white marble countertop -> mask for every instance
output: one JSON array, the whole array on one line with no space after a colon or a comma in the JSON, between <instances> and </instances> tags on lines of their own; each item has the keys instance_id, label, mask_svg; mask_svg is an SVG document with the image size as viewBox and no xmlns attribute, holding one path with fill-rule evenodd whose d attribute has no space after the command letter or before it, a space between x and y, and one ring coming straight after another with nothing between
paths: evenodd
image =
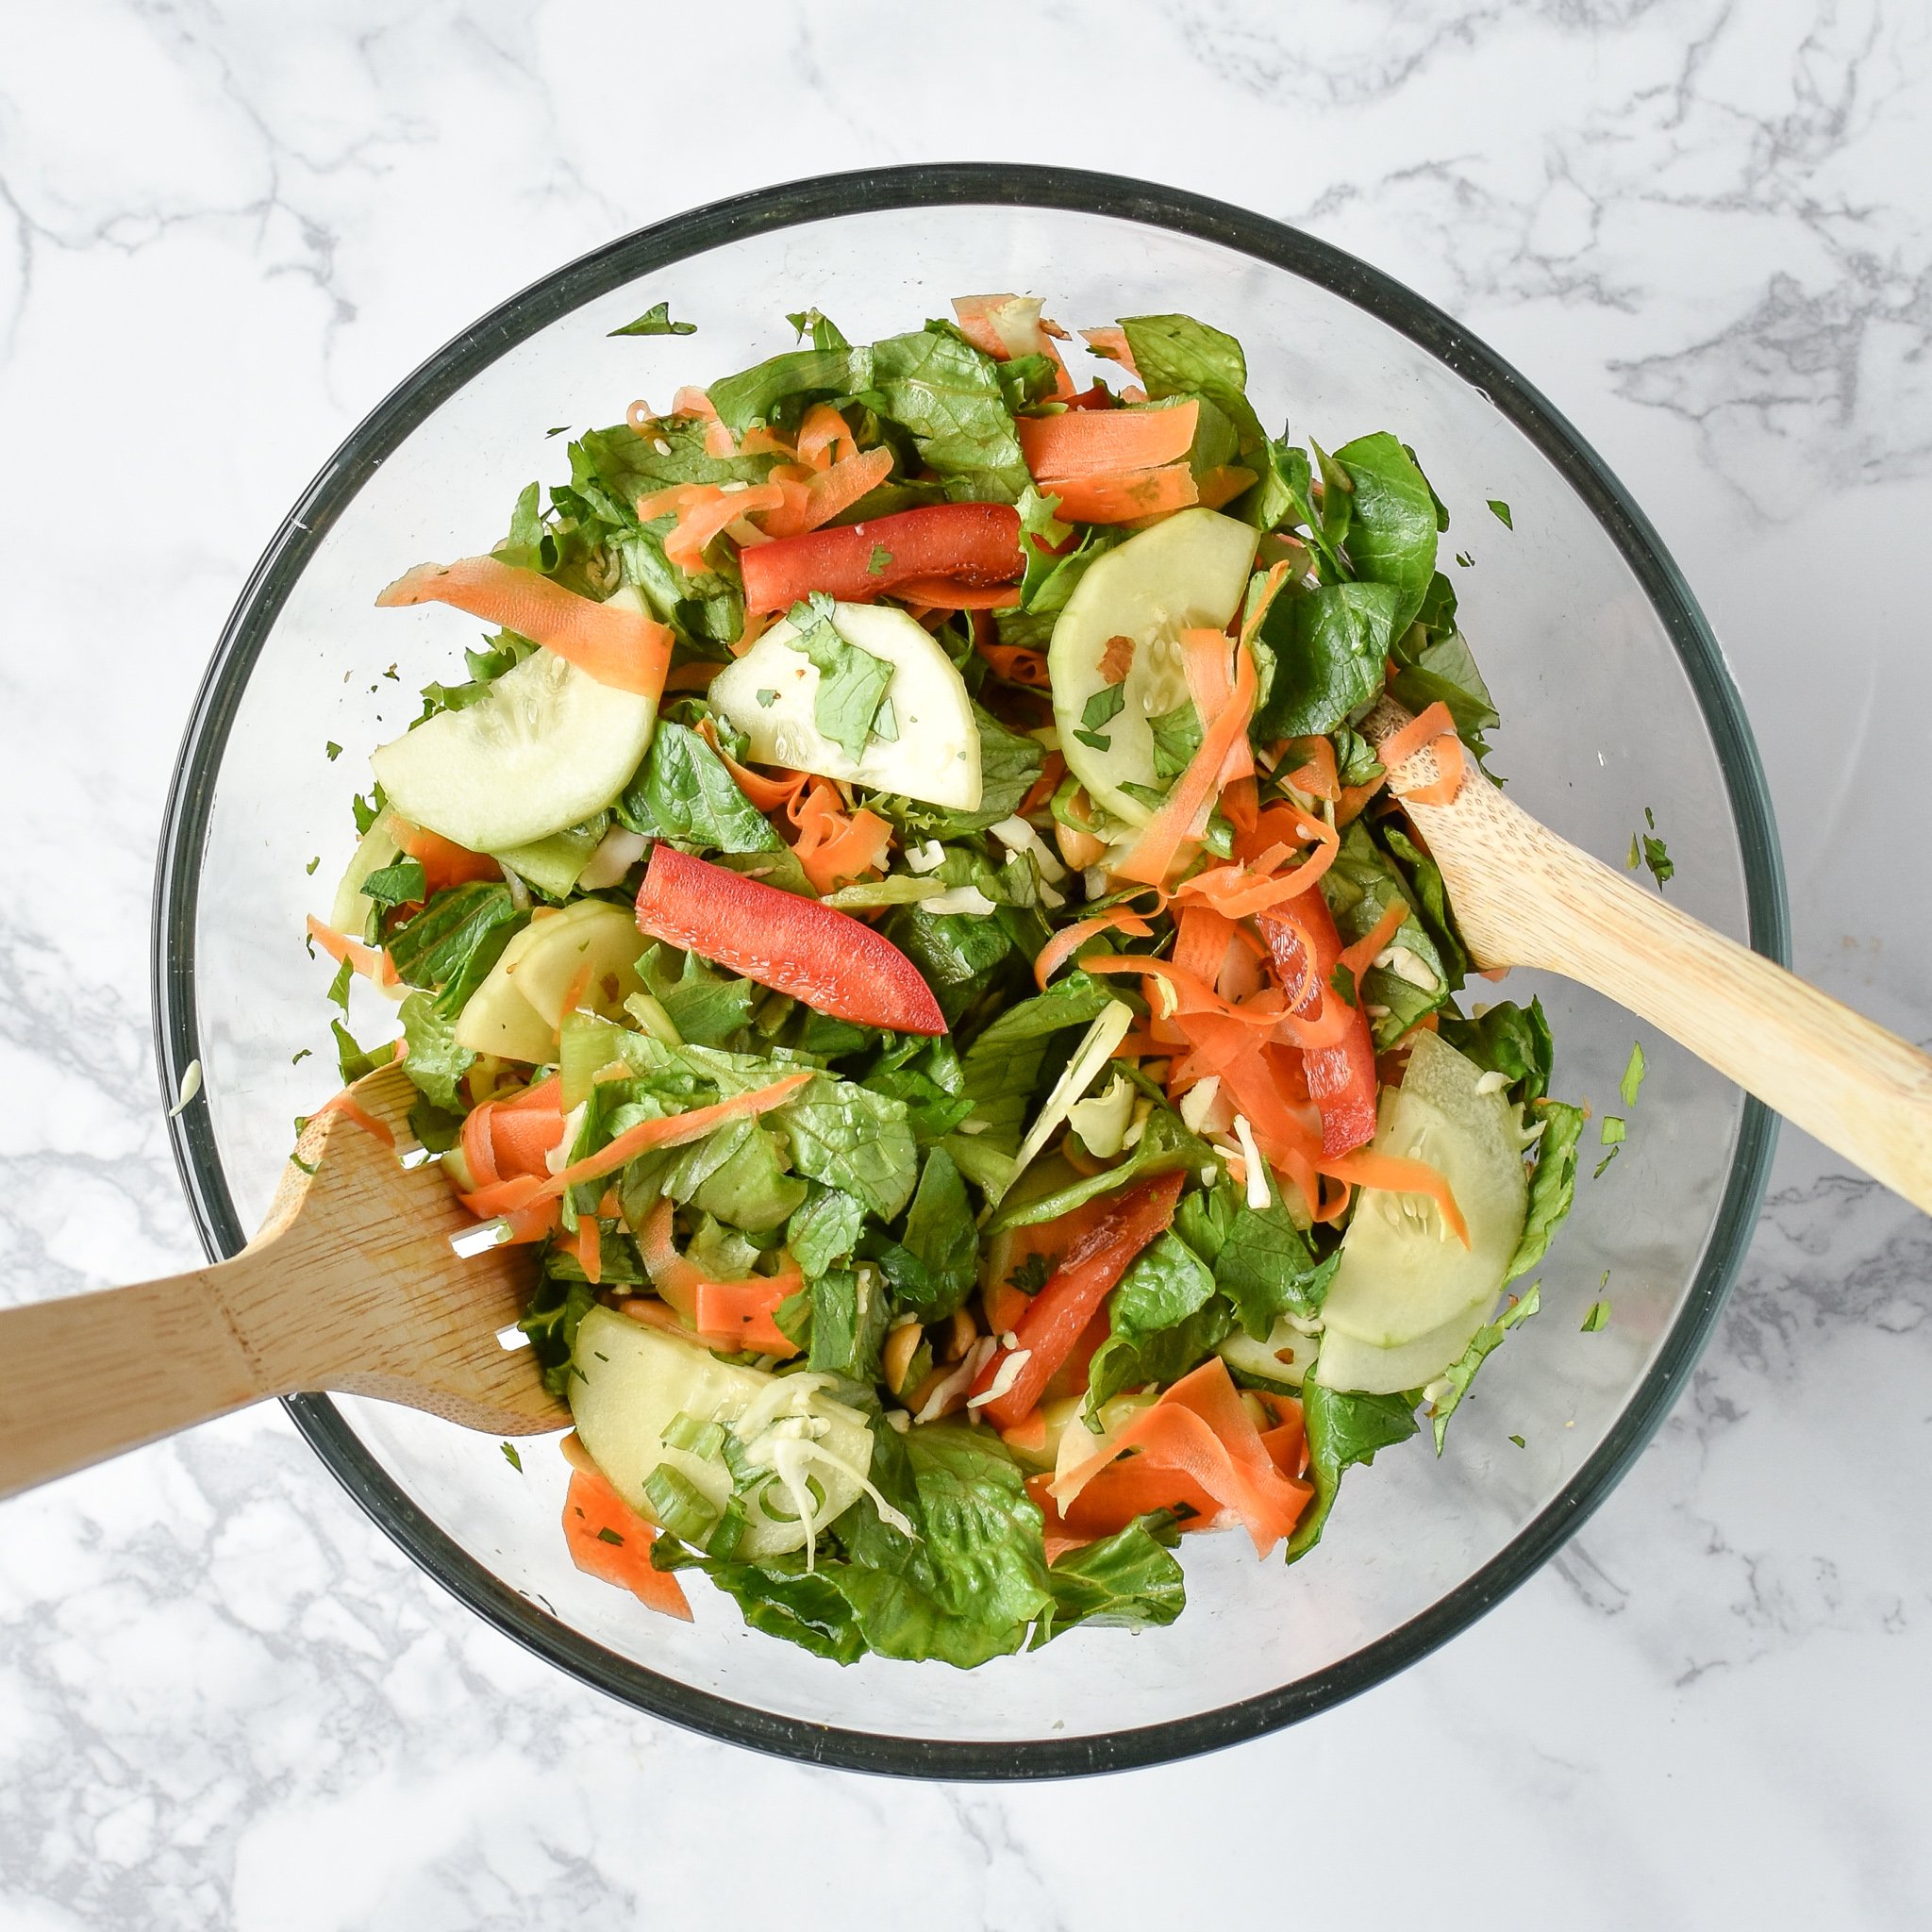
<instances>
[{"instance_id":1,"label":"white marble countertop","mask_svg":"<svg viewBox=\"0 0 1932 1932\"><path fill-rule=\"evenodd\" d=\"M1920 562L1932 519L1932 238L1924 205L1932 69L1923 12L1865 0L1385 1L1320 9L1177 0L971 8L758 4L721 14L541 4L73 5L7 8L0 94L0 535L9 593L0 645L0 798L15 837L0 925L0 1301L65 1293L199 1258L158 1119L144 994L153 842L178 734L215 634L256 554L323 456L403 372L504 293L608 237L705 199L790 175L928 157L1077 163L1174 181L1313 228L1447 306L1558 399L1660 525L1724 641L1771 774L1790 867L1798 969L1914 1040L1932 1037L1921 768L1932 699ZM406 1565L271 1407L122 1460L0 1509L0 1928L11 1932L741 1923L1034 1928L1403 1907L1440 1927L1920 1926L1932 1918L1932 1836L1917 1721L1932 1692L1932 1571L1922 1495L1932 1462L1932 1226L1788 1129L1763 1224L1715 1343L1656 1445L1562 1557L1457 1642L1363 1700L1237 1752L1126 1778L1010 1790L895 1785L769 1762L651 1724L531 1660Z\"/></svg>"}]
</instances>

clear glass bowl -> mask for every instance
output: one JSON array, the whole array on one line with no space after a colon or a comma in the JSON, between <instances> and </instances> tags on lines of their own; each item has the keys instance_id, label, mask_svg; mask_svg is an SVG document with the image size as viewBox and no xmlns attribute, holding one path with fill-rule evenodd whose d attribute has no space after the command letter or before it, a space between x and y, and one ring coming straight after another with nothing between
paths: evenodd
<instances>
[{"instance_id":1,"label":"clear glass bowl","mask_svg":"<svg viewBox=\"0 0 1932 1932\"><path fill-rule=\"evenodd\" d=\"M261 1217L291 1143L291 1123L329 1087L325 964L308 958L300 936L352 844L347 799L367 748L398 730L476 627L455 614L377 612L373 593L408 565L487 548L525 483L563 472L554 426L602 424L789 344L786 312L820 306L856 341L913 326L962 291L1033 290L1069 325L1184 309L1241 339L1260 415L1329 445L1386 426L1414 446L1455 518L1446 543L1470 634L1506 721L1496 749L1515 798L1584 848L1620 859L1645 805L1670 838L1675 903L1779 959L1788 954L1782 880L1767 793L1740 703L1704 619L1643 515L1566 422L1517 374L1440 311L1337 248L1238 209L1144 183L1068 171L956 165L889 170L794 183L679 216L570 264L482 320L398 387L331 459L266 550L223 634L186 737L161 848L153 943L158 1040L168 1090L198 1057L207 1097L173 1123L177 1159L210 1252L234 1253ZM288 1407L315 1449L378 1524L470 1607L564 1669L659 1717L775 1753L868 1770L956 1777L1063 1774L1158 1761L1255 1736L1360 1692L1455 1634L1544 1561L1607 1491L1657 1426L1691 1367L1751 1233L1772 1147L1773 1119L1728 1083L1588 991L1538 980L1559 1043L1558 1091L1605 1105L1640 1033L1652 1061L1631 1141L1604 1180L1590 1182L1541 1277L1544 1307L1489 1365L1439 1460L1424 1437L1351 1474L1323 1545L1294 1570L1258 1561L1238 1536L1187 1541L1188 1612L1163 1632L1084 1631L975 1673L869 1659L845 1670L742 1628L734 1606L697 1583L694 1625L665 1622L571 1567L560 1532L562 1457L527 1444L520 1476L491 1441L395 1407L305 1396ZM660 300L699 325L693 337L612 338L608 332ZM1614 1321L1586 1337L1578 1320L1608 1269ZM1484 507L1493 497L1512 507L1513 532Z\"/></svg>"}]
</instances>

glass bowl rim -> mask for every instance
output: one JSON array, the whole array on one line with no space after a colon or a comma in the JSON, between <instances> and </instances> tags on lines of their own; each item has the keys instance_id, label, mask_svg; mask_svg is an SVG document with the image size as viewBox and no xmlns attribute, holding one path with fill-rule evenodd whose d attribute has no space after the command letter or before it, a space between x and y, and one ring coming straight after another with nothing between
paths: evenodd
<instances>
[{"instance_id":1,"label":"glass bowl rim","mask_svg":"<svg viewBox=\"0 0 1932 1932\"><path fill-rule=\"evenodd\" d=\"M254 663L308 558L377 466L433 409L500 356L570 311L623 284L740 238L851 214L928 206L1033 207L1121 219L1213 242L1311 281L1389 325L1482 392L1542 453L1584 502L1631 568L1678 653L1718 755L1743 858L1751 945L1789 964L1788 900L1768 788L1740 700L1703 613L1655 529L1594 450L1532 384L1452 318L1388 275L1329 242L1234 206L1158 184L1091 171L961 161L870 169L787 182L691 209L609 242L540 278L439 349L374 408L322 468L267 545L227 619L193 705L170 788L157 864L150 952L155 1041L164 1105L179 1091L173 1073L197 1058L194 941L200 871L220 758ZM1712 1233L1683 1308L1606 1439L1573 1478L1506 1547L1424 1612L1309 1677L1229 1706L1142 1727L1079 1738L990 1743L883 1735L794 1720L694 1689L605 1650L500 1581L416 1508L324 1395L289 1398L284 1406L325 1464L373 1520L419 1566L467 1607L533 1653L625 1703L698 1733L809 1763L899 1775L989 1781L1080 1774L1155 1764L1239 1742L1326 1710L1418 1661L1514 1590L1558 1549L1607 1494L1661 1424L1705 1344L1753 1234L1774 1144L1776 1117L1748 1095ZM170 1141L204 1247L218 1259L245 1244L205 1108L187 1108L169 1121Z\"/></svg>"}]
</instances>

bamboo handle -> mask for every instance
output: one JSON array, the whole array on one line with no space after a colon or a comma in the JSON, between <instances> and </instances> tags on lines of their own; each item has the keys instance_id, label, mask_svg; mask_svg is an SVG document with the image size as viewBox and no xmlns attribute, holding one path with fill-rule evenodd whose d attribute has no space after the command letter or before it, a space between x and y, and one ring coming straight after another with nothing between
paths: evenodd
<instances>
[{"instance_id":1,"label":"bamboo handle","mask_svg":"<svg viewBox=\"0 0 1932 1932\"><path fill-rule=\"evenodd\" d=\"M1408 806L1442 870L1464 933L1483 964L1542 967L1590 986L1654 1024L1808 1133L1922 1208L1932 1212L1932 1060L1908 1043L1746 948L1716 933L1559 838L1479 778L1471 778L1450 807Z\"/></svg>"},{"instance_id":2,"label":"bamboo handle","mask_svg":"<svg viewBox=\"0 0 1932 1932\"><path fill-rule=\"evenodd\" d=\"M275 1391L263 1386L258 1363L229 1317L221 1276L248 1263L243 1259L157 1280L0 1311L0 1494L1 1498L247 1405Z\"/></svg>"}]
</instances>

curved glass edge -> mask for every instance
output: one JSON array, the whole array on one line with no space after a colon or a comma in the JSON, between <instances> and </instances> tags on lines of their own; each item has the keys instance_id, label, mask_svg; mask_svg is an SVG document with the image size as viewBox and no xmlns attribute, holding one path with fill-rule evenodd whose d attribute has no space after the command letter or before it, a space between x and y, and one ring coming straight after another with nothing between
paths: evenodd
<instances>
[{"instance_id":1,"label":"curved glass edge","mask_svg":"<svg viewBox=\"0 0 1932 1932\"><path fill-rule=\"evenodd\" d=\"M168 799L157 864L151 966L158 1070L164 1106L172 1097L169 1071L197 1058L193 954L199 871L219 760L250 670L308 555L373 471L412 428L482 368L563 314L634 278L742 235L863 211L926 205L1040 206L1130 220L1208 240L1314 281L1396 329L1480 390L1566 478L1617 544L1679 652L1718 752L1742 848L1751 945L1783 964L1790 958L1787 894L1772 806L1752 734L1719 646L1663 541L1598 455L1535 386L1434 305L1333 244L1224 203L1131 178L1076 170L952 162L861 171L792 182L696 208L604 245L518 293L428 358L364 419L315 478L264 551L225 624L188 721ZM1222 1748L1331 1708L1421 1659L1531 1575L1588 1518L1650 1440L1694 1367L1747 1249L1769 1174L1777 1120L1747 1097L1724 1196L1692 1290L1649 1374L1597 1452L1509 1547L1422 1615L1323 1672L1274 1692L1172 1723L1097 1737L993 1744L912 1740L817 1725L715 1697L619 1658L542 1612L474 1561L401 1492L325 1396L290 1398L291 1417L349 1494L408 1556L467 1607L525 1647L615 1698L686 1728L802 1761L886 1774L1002 1781L1125 1770ZM235 1254L247 1241L222 1173L207 1109L191 1108L169 1122L170 1141L205 1247L213 1258Z\"/></svg>"}]
</instances>

